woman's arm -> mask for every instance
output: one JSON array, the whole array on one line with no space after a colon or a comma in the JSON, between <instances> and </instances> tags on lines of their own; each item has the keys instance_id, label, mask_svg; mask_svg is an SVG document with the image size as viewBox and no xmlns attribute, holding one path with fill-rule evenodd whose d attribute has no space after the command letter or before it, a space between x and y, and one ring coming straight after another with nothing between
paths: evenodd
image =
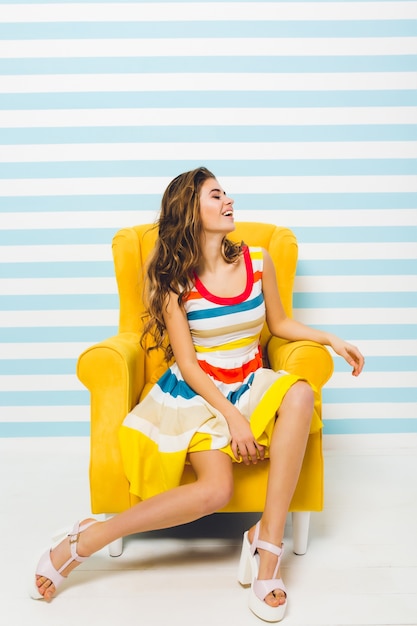
<instances>
[{"instance_id":1,"label":"woman's arm","mask_svg":"<svg viewBox=\"0 0 417 626\"><path fill-rule=\"evenodd\" d=\"M264 448L255 441L248 422L240 412L220 391L211 379L199 366L191 336L190 330L185 311L178 304L177 296L172 293L168 296L164 313L164 319L170 343L173 351L174 357L184 379L190 387L223 415L228 424L231 435L231 446L236 459L242 458L245 464L256 463L257 459L264 457Z\"/></svg>"},{"instance_id":2,"label":"woman's arm","mask_svg":"<svg viewBox=\"0 0 417 626\"><path fill-rule=\"evenodd\" d=\"M364 363L364 357L357 348L342 339L331 333L311 328L286 316L279 294L275 270L272 259L268 252L264 249L263 290L266 308L266 319L268 327L271 333L276 336L290 341L307 340L330 346L337 354L343 357L352 368L352 375L357 376L361 373Z\"/></svg>"}]
</instances>

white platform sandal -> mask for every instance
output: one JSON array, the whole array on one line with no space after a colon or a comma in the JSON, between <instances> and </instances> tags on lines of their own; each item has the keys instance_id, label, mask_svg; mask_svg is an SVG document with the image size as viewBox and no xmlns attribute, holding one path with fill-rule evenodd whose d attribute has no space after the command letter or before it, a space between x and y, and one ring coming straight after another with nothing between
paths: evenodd
<instances>
[{"instance_id":1,"label":"white platform sandal","mask_svg":"<svg viewBox=\"0 0 417 626\"><path fill-rule=\"evenodd\" d=\"M249 607L256 616L265 621L272 622L278 622L282 620L285 614L287 602L276 607L272 607L265 602L267 595L273 591L280 590L287 594L285 586L281 578L275 578L278 572L283 552L283 545L280 547L265 541L259 540L259 533L260 523L256 523L254 539L251 545L248 530L244 535L238 573L238 581L245 586L251 584L251 589L249 599ZM258 548L266 550L274 554L278 557L277 562L272 579L264 580L258 580L259 564L259 559Z\"/></svg>"},{"instance_id":2,"label":"white platform sandal","mask_svg":"<svg viewBox=\"0 0 417 626\"><path fill-rule=\"evenodd\" d=\"M72 562L76 561L80 563L90 557L83 557L77 554L77 545L80 534L93 524L97 523L96 519L82 524L76 522L71 532L66 534L69 540L71 556L57 571L51 560L51 550L61 541L65 538L65 534L61 535L59 541L55 543L53 547L47 550L40 559L36 568L35 577L32 581L29 591L30 595L33 599L44 599L44 597L39 591L36 581L36 576L44 577L52 581L56 591L66 578L62 573Z\"/></svg>"}]
</instances>

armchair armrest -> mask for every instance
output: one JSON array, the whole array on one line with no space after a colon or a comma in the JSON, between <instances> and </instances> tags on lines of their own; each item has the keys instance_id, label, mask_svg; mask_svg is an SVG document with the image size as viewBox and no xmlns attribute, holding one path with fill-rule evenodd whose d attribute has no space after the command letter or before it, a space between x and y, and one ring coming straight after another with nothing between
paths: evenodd
<instances>
[{"instance_id":1,"label":"armchair armrest","mask_svg":"<svg viewBox=\"0 0 417 626\"><path fill-rule=\"evenodd\" d=\"M137 400L144 385L144 351L140 344L139 334L126 332L107 339L90 347L80 355L77 365L77 375L80 380L89 390L92 396L92 401L99 402L108 407L112 399L116 396L117 406L123 405L123 411L128 412Z\"/></svg>"},{"instance_id":2,"label":"armchair armrest","mask_svg":"<svg viewBox=\"0 0 417 626\"><path fill-rule=\"evenodd\" d=\"M92 509L93 513L110 512L101 502L108 502L108 493L113 493L114 513L129 507L127 482L124 476L119 448L115 443L118 439L118 430L125 416L137 402L145 381L144 363L145 359L144 351L140 344L139 334L127 332L117 335L92 346L80 355L77 365L77 375L81 382L89 389L91 397L91 438L90 477L92 500Z\"/></svg>"},{"instance_id":3,"label":"armchair armrest","mask_svg":"<svg viewBox=\"0 0 417 626\"><path fill-rule=\"evenodd\" d=\"M277 370L282 369L294 374L305 377L320 390L330 378L333 372L334 366L333 360L331 354L325 346L311 341L299 341L284 343L276 337L272 337L269 342L267 349L269 362L272 369Z\"/></svg>"}]
</instances>

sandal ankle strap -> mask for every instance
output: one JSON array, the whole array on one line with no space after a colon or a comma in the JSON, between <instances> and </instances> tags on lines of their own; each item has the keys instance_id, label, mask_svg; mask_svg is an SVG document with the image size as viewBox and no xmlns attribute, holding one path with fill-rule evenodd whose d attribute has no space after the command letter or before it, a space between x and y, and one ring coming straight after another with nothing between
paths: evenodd
<instances>
[{"instance_id":1,"label":"sandal ankle strap","mask_svg":"<svg viewBox=\"0 0 417 626\"><path fill-rule=\"evenodd\" d=\"M90 557L84 557L79 555L77 551L77 545L79 540L80 534L84 531L89 527L96 523L96 520L94 520L85 524L80 524L80 522L76 522L73 528L71 533L68 534L70 546L71 555L71 559L68 561L75 560L81 563Z\"/></svg>"},{"instance_id":2,"label":"sandal ankle strap","mask_svg":"<svg viewBox=\"0 0 417 626\"><path fill-rule=\"evenodd\" d=\"M251 552L253 556L258 548L266 550L274 554L280 559L283 554L284 550L284 545L283 543L279 546L259 539L260 526L260 522L258 521L255 527L255 532L253 540L251 546Z\"/></svg>"}]
</instances>

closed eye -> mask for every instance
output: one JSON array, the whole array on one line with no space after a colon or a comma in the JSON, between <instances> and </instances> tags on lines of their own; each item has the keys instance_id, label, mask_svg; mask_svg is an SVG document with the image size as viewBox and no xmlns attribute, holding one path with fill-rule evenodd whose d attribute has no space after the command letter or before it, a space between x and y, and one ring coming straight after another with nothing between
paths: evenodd
<instances>
[{"instance_id":1,"label":"closed eye","mask_svg":"<svg viewBox=\"0 0 417 626\"><path fill-rule=\"evenodd\" d=\"M218 195L216 195L211 196L217 199L219 199L223 196L220 194L222 194L221 190L216 188L217 189L212 189L210 193L212 194L216 193ZM226 192L223 192L223 195L226 195Z\"/></svg>"}]
</instances>

